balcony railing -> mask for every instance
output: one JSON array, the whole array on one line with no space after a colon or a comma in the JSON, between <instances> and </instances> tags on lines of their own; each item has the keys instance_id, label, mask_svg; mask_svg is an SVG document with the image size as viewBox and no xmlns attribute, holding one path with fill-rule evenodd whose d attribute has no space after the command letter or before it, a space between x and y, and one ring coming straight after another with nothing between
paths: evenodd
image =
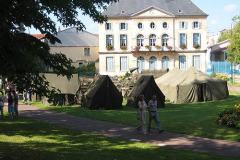
<instances>
[{"instance_id":1,"label":"balcony railing","mask_svg":"<svg viewBox=\"0 0 240 160\"><path fill-rule=\"evenodd\" d=\"M135 46L137 47L132 47L132 51L135 52L146 52L151 51L149 52L160 51L172 51L173 49L173 47L169 46L143 46L139 47L141 46Z\"/></svg>"}]
</instances>

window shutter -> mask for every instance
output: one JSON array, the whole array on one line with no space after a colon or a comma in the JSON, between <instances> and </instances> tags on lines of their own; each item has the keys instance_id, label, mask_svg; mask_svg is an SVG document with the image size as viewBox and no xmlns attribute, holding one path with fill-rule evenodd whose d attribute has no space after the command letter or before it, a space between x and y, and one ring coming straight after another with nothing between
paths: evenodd
<instances>
[{"instance_id":1,"label":"window shutter","mask_svg":"<svg viewBox=\"0 0 240 160\"><path fill-rule=\"evenodd\" d=\"M128 30L128 23L126 23L126 30Z\"/></svg>"},{"instance_id":2,"label":"window shutter","mask_svg":"<svg viewBox=\"0 0 240 160\"><path fill-rule=\"evenodd\" d=\"M202 27L202 23L200 21L199 23L199 29L203 28Z\"/></svg>"},{"instance_id":3,"label":"window shutter","mask_svg":"<svg viewBox=\"0 0 240 160\"><path fill-rule=\"evenodd\" d=\"M179 29L181 29L182 28L181 23L183 22L179 22Z\"/></svg>"},{"instance_id":4,"label":"window shutter","mask_svg":"<svg viewBox=\"0 0 240 160\"><path fill-rule=\"evenodd\" d=\"M187 23L185 25L185 29L188 29L188 22L184 22Z\"/></svg>"}]
</instances>

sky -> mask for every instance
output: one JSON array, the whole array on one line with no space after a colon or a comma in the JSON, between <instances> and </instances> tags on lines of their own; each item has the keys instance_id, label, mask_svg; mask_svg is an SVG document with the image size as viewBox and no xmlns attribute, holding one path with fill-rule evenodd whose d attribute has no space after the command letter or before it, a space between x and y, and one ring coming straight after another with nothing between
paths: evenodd
<instances>
[{"instance_id":1,"label":"sky","mask_svg":"<svg viewBox=\"0 0 240 160\"><path fill-rule=\"evenodd\" d=\"M233 23L232 18L237 15L240 15L240 0L192 0L196 5L206 13L209 15L208 20L208 30L209 34L216 34L220 31L224 29L229 29ZM85 24L87 32L88 31L94 33L98 33L98 24L93 22L89 17L81 15L81 13L79 13L79 17L81 21ZM30 33L35 33L38 32L33 29L30 29ZM56 26L60 26L61 29L65 29L58 22Z\"/></svg>"}]
</instances>

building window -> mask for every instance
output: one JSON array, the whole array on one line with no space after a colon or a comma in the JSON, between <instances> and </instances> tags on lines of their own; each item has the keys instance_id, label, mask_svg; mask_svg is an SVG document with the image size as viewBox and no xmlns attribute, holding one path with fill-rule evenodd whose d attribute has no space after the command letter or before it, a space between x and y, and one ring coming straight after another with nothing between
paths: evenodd
<instances>
[{"instance_id":1,"label":"building window","mask_svg":"<svg viewBox=\"0 0 240 160\"><path fill-rule=\"evenodd\" d=\"M143 24L142 23L138 23L138 28L141 29L143 28Z\"/></svg>"},{"instance_id":2,"label":"building window","mask_svg":"<svg viewBox=\"0 0 240 160\"><path fill-rule=\"evenodd\" d=\"M154 56L152 56L149 60L149 70L153 71L157 69L157 58Z\"/></svg>"},{"instance_id":3,"label":"building window","mask_svg":"<svg viewBox=\"0 0 240 160\"><path fill-rule=\"evenodd\" d=\"M163 28L166 29L168 28L168 26L167 22L164 22L163 24Z\"/></svg>"},{"instance_id":4,"label":"building window","mask_svg":"<svg viewBox=\"0 0 240 160\"><path fill-rule=\"evenodd\" d=\"M106 31L107 30L111 30L111 23L106 23L105 26Z\"/></svg>"},{"instance_id":5,"label":"building window","mask_svg":"<svg viewBox=\"0 0 240 160\"><path fill-rule=\"evenodd\" d=\"M137 46L142 47L144 46L144 36L142 35L138 35L137 38Z\"/></svg>"},{"instance_id":6,"label":"building window","mask_svg":"<svg viewBox=\"0 0 240 160\"><path fill-rule=\"evenodd\" d=\"M123 71L127 71L128 69L128 60L127 62L128 58L125 56L124 57L120 57L120 70Z\"/></svg>"},{"instance_id":7,"label":"building window","mask_svg":"<svg viewBox=\"0 0 240 160\"><path fill-rule=\"evenodd\" d=\"M156 46L156 35L152 34L151 36L150 34L149 41L149 46Z\"/></svg>"},{"instance_id":8,"label":"building window","mask_svg":"<svg viewBox=\"0 0 240 160\"><path fill-rule=\"evenodd\" d=\"M167 48L168 44L169 36L167 34L163 34L162 37L162 46L166 46Z\"/></svg>"},{"instance_id":9,"label":"building window","mask_svg":"<svg viewBox=\"0 0 240 160\"><path fill-rule=\"evenodd\" d=\"M179 69L182 70L186 70L187 67L186 62L186 56L182 55L183 56L179 56Z\"/></svg>"},{"instance_id":10,"label":"building window","mask_svg":"<svg viewBox=\"0 0 240 160\"><path fill-rule=\"evenodd\" d=\"M114 70L114 57L106 57L106 71L109 72L113 72Z\"/></svg>"},{"instance_id":11,"label":"building window","mask_svg":"<svg viewBox=\"0 0 240 160\"><path fill-rule=\"evenodd\" d=\"M150 25L150 28L154 29L155 27L155 23L153 21Z\"/></svg>"},{"instance_id":12,"label":"building window","mask_svg":"<svg viewBox=\"0 0 240 160\"><path fill-rule=\"evenodd\" d=\"M169 58L166 56L165 55L162 59L162 69L167 70L165 69L169 69Z\"/></svg>"},{"instance_id":13,"label":"building window","mask_svg":"<svg viewBox=\"0 0 240 160\"><path fill-rule=\"evenodd\" d=\"M123 34L121 35L120 36L120 47L126 47L127 45L127 35Z\"/></svg>"},{"instance_id":14,"label":"building window","mask_svg":"<svg viewBox=\"0 0 240 160\"><path fill-rule=\"evenodd\" d=\"M199 29L200 27L200 23L198 21L194 21L196 22L193 22L193 28L195 29Z\"/></svg>"},{"instance_id":15,"label":"building window","mask_svg":"<svg viewBox=\"0 0 240 160\"><path fill-rule=\"evenodd\" d=\"M127 30L127 23L120 23L120 30Z\"/></svg>"},{"instance_id":16,"label":"building window","mask_svg":"<svg viewBox=\"0 0 240 160\"><path fill-rule=\"evenodd\" d=\"M180 24L179 28L182 29L187 29L188 27L188 23L186 22L180 22Z\"/></svg>"},{"instance_id":17,"label":"building window","mask_svg":"<svg viewBox=\"0 0 240 160\"><path fill-rule=\"evenodd\" d=\"M200 65L201 67L200 63L201 65L200 59L200 55L194 55L193 58L193 67L197 69L198 70L200 70Z\"/></svg>"},{"instance_id":18,"label":"building window","mask_svg":"<svg viewBox=\"0 0 240 160\"><path fill-rule=\"evenodd\" d=\"M113 47L113 35L106 35L106 47Z\"/></svg>"},{"instance_id":19,"label":"building window","mask_svg":"<svg viewBox=\"0 0 240 160\"><path fill-rule=\"evenodd\" d=\"M84 56L90 56L90 48L84 48Z\"/></svg>"},{"instance_id":20,"label":"building window","mask_svg":"<svg viewBox=\"0 0 240 160\"><path fill-rule=\"evenodd\" d=\"M187 35L184 33L180 33L180 48L182 49L186 49L187 47Z\"/></svg>"},{"instance_id":21,"label":"building window","mask_svg":"<svg viewBox=\"0 0 240 160\"><path fill-rule=\"evenodd\" d=\"M144 61L145 61L143 57L138 57L137 62L138 72L142 72L144 69Z\"/></svg>"},{"instance_id":22,"label":"building window","mask_svg":"<svg viewBox=\"0 0 240 160\"><path fill-rule=\"evenodd\" d=\"M201 37L200 33L194 33L193 36L193 47L197 49L199 49L201 46Z\"/></svg>"}]
</instances>

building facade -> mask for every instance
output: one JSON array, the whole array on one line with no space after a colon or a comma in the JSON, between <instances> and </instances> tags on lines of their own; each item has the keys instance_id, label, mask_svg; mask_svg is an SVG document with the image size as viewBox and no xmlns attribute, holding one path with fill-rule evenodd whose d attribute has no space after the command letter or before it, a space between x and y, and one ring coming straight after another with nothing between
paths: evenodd
<instances>
[{"instance_id":1,"label":"building facade","mask_svg":"<svg viewBox=\"0 0 240 160\"><path fill-rule=\"evenodd\" d=\"M104 75L117 76L122 75L134 68L138 68L138 73L147 70L152 71L179 68L184 70L189 67L193 66L200 70L205 72L206 68L207 31L207 15L189 0L173 0L169 1L163 0L121 0L118 2L112 3L103 14L109 17L107 23L99 24L99 65L100 74Z\"/></svg>"},{"instance_id":2,"label":"building facade","mask_svg":"<svg viewBox=\"0 0 240 160\"><path fill-rule=\"evenodd\" d=\"M86 31L79 31L74 27L72 28L66 29L58 32L56 36L61 42L62 43L50 44L49 43L50 48L50 52L54 54L55 53L61 53L65 55L73 61L73 66L78 67L83 64L88 63L94 63L98 60L99 54L98 56L99 48L99 44L98 39L99 41L98 35L90 33Z\"/></svg>"}]
</instances>

